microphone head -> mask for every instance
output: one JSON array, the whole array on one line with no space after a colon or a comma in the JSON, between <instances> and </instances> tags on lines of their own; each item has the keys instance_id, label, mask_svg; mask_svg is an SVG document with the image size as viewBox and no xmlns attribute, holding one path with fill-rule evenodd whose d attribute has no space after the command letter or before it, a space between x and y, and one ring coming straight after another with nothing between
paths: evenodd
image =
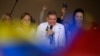
<instances>
[{"instance_id":1,"label":"microphone head","mask_svg":"<svg viewBox=\"0 0 100 56\"><path fill-rule=\"evenodd\" d=\"M46 31L48 31L48 27L49 28L47 25Z\"/></svg>"},{"instance_id":2,"label":"microphone head","mask_svg":"<svg viewBox=\"0 0 100 56\"><path fill-rule=\"evenodd\" d=\"M51 31L53 27L53 26L51 24L50 29Z\"/></svg>"}]
</instances>

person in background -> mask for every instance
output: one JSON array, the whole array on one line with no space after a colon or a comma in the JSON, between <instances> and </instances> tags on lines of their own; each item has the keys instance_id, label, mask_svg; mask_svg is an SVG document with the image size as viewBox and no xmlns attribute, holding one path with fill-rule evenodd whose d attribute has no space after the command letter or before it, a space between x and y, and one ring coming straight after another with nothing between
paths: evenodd
<instances>
[{"instance_id":1,"label":"person in background","mask_svg":"<svg viewBox=\"0 0 100 56\"><path fill-rule=\"evenodd\" d=\"M45 12L47 9L48 8L47 5L44 5L40 14L39 21L40 19L40 23L44 22L43 21Z\"/></svg>"},{"instance_id":2,"label":"person in background","mask_svg":"<svg viewBox=\"0 0 100 56\"><path fill-rule=\"evenodd\" d=\"M72 22L73 23L69 25L67 31L67 41L68 39L67 43L68 45L66 46L69 46L75 37L78 31L81 31L84 25L83 26L85 17L84 12L81 8L80 8L79 8L75 10L73 14Z\"/></svg>"},{"instance_id":3,"label":"person in background","mask_svg":"<svg viewBox=\"0 0 100 56\"><path fill-rule=\"evenodd\" d=\"M69 36L68 43L70 43L66 46L70 46L65 49L67 50L63 50L65 51L60 55L57 56L78 56L76 55L83 56L96 56L100 54L100 45L99 44L100 40L99 36L100 38L100 29L98 25L97 27L97 25L92 18L86 18L86 14L84 12L84 10L83 10L79 8L75 10L73 16L73 22L74 24L70 27L70 31L71 29L72 33L70 33L70 38Z\"/></svg>"},{"instance_id":4,"label":"person in background","mask_svg":"<svg viewBox=\"0 0 100 56\"><path fill-rule=\"evenodd\" d=\"M12 22L12 18L10 14L11 13L7 13L3 15L2 14L1 21L2 24L6 24L10 25Z\"/></svg>"},{"instance_id":5,"label":"person in background","mask_svg":"<svg viewBox=\"0 0 100 56\"><path fill-rule=\"evenodd\" d=\"M37 44L40 45L40 47L43 47L42 49L45 48L45 49L48 48L48 49L57 49L57 48L64 48L65 47L65 29L64 29L64 26L62 24L60 24L55 21L57 20L57 15L55 11L49 11L47 15L47 22L42 23L38 27L36 36L37 35ZM43 47L44 46L44 47Z\"/></svg>"},{"instance_id":6,"label":"person in background","mask_svg":"<svg viewBox=\"0 0 100 56\"><path fill-rule=\"evenodd\" d=\"M13 55L13 54L15 51L13 51L13 53L10 51L14 48L14 45L16 45L15 42L14 36L14 32L13 27L12 18L10 14L11 13L7 13L3 15L0 22L0 51L3 56L10 56L12 55L8 55L11 54L8 52L11 52L12 54Z\"/></svg>"},{"instance_id":7,"label":"person in background","mask_svg":"<svg viewBox=\"0 0 100 56\"><path fill-rule=\"evenodd\" d=\"M64 21L67 11L68 7L66 3L63 3L62 5L61 12L61 16L57 18L57 22L63 24L63 19Z\"/></svg>"},{"instance_id":8,"label":"person in background","mask_svg":"<svg viewBox=\"0 0 100 56\"><path fill-rule=\"evenodd\" d=\"M31 21L33 21L32 16L28 13L24 13L21 15L20 22L19 20L20 24L17 28L17 32L19 35L17 36L22 37L24 37L21 39L28 41L32 43L35 38L36 27L34 23Z\"/></svg>"},{"instance_id":9,"label":"person in background","mask_svg":"<svg viewBox=\"0 0 100 56\"><path fill-rule=\"evenodd\" d=\"M12 40L11 39L11 38L13 34L13 29L12 24L13 26L12 22L12 18L10 14L8 13L7 13L3 15L0 22L0 43L7 43ZM11 31L12 31L12 32L11 33Z\"/></svg>"},{"instance_id":10,"label":"person in background","mask_svg":"<svg viewBox=\"0 0 100 56\"><path fill-rule=\"evenodd\" d=\"M63 24L63 21L66 15L66 14L68 7L66 3L63 3L62 5L61 12L61 16L57 18L57 22ZM48 9L47 5L44 5L40 14L40 23L43 22L44 15L46 10Z\"/></svg>"},{"instance_id":11,"label":"person in background","mask_svg":"<svg viewBox=\"0 0 100 56\"><path fill-rule=\"evenodd\" d=\"M26 12L22 14L19 21L19 25L16 26L16 31L15 29L16 35L15 33L16 43L14 44L15 45L9 48L5 51L7 53L4 53L8 56L37 56L37 52L38 54L37 49L34 45L35 36L36 30L36 26L35 26L33 22L32 24L32 20L33 20L31 15L28 13Z\"/></svg>"}]
</instances>

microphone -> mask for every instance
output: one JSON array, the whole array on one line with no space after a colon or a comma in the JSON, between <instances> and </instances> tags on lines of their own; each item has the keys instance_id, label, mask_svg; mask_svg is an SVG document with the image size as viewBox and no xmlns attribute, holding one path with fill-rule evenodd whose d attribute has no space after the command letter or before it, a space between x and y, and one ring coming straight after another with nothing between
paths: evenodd
<instances>
[{"instance_id":1,"label":"microphone","mask_svg":"<svg viewBox=\"0 0 100 56\"><path fill-rule=\"evenodd\" d=\"M51 31L53 27L53 26L51 24L50 29Z\"/></svg>"},{"instance_id":2,"label":"microphone","mask_svg":"<svg viewBox=\"0 0 100 56\"><path fill-rule=\"evenodd\" d=\"M46 31L48 31L49 27L47 25Z\"/></svg>"},{"instance_id":3,"label":"microphone","mask_svg":"<svg viewBox=\"0 0 100 56\"><path fill-rule=\"evenodd\" d=\"M47 25L46 31L48 31L50 29L51 31L53 27L52 24L49 28Z\"/></svg>"}]
</instances>

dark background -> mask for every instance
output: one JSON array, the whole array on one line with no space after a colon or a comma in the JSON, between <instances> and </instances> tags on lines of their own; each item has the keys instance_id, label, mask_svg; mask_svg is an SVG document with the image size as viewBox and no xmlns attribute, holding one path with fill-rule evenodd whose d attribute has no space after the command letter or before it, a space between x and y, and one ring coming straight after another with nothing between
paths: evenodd
<instances>
[{"instance_id":1,"label":"dark background","mask_svg":"<svg viewBox=\"0 0 100 56\"><path fill-rule=\"evenodd\" d=\"M19 18L21 14L25 12L29 12L33 17L33 19L34 17L37 23L39 22L39 16L43 5L46 5L44 4L48 5L48 9L46 12L46 14L49 9L50 10L56 10L58 14L59 17L60 15L60 9L63 2L66 2L68 4L68 8L67 13L70 14L68 13L72 12L77 8L82 8L83 9L91 15L90 17L96 20L95 21L95 22L100 25L100 10L99 12L100 8L100 4L99 0L19 0L13 12L12 16L15 18ZM8 12L9 14L13 6L16 1L17 0L0 0L0 18L2 15L3 14Z\"/></svg>"}]
</instances>

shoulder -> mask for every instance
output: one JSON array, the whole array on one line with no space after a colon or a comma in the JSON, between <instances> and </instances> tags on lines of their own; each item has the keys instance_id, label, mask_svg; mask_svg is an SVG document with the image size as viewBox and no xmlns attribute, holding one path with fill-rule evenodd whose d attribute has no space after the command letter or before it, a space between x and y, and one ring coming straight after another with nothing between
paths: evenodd
<instances>
[{"instance_id":1,"label":"shoulder","mask_svg":"<svg viewBox=\"0 0 100 56\"><path fill-rule=\"evenodd\" d=\"M39 26L46 25L47 25L47 22L42 22L44 23L40 23Z\"/></svg>"},{"instance_id":2,"label":"shoulder","mask_svg":"<svg viewBox=\"0 0 100 56\"><path fill-rule=\"evenodd\" d=\"M64 25L59 23L57 23L56 26L60 29L64 29Z\"/></svg>"},{"instance_id":3,"label":"shoulder","mask_svg":"<svg viewBox=\"0 0 100 56\"><path fill-rule=\"evenodd\" d=\"M38 28L42 28L46 27L48 23L46 22L42 22L44 23L39 24Z\"/></svg>"},{"instance_id":4,"label":"shoulder","mask_svg":"<svg viewBox=\"0 0 100 56\"><path fill-rule=\"evenodd\" d=\"M60 27L64 27L64 25L59 23L55 24Z\"/></svg>"}]
</instances>

